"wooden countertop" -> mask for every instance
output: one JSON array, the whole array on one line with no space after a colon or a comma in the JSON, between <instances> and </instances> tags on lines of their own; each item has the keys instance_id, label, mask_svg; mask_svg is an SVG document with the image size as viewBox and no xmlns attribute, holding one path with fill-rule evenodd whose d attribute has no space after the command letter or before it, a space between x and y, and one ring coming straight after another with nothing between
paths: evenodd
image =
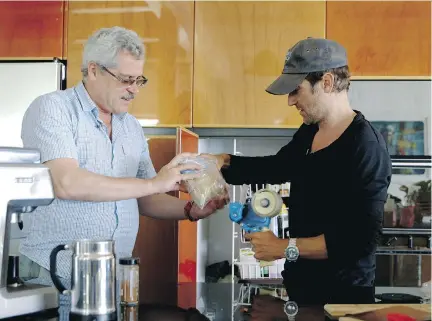
<instances>
[{"instance_id":1,"label":"wooden countertop","mask_svg":"<svg viewBox=\"0 0 432 321\"><path fill-rule=\"evenodd\" d=\"M375 312L376 320L379 320L379 315L385 315L391 313L397 313L409 315L420 321L426 320L431 318L431 304L344 304L327 304L324 308L330 317L342 321L374 320L370 316L367 319L363 318L363 313L371 312ZM362 316L352 316L360 314Z\"/></svg>"}]
</instances>

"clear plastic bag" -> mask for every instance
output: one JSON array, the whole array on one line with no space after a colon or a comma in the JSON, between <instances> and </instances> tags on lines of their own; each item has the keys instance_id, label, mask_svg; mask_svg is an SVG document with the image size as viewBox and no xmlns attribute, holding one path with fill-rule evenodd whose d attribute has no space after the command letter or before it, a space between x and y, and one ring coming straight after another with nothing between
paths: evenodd
<instances>
[{"instance_id":1,"label":"clear plastic bag","mask_svg":"<svg viewBox=\"0 0 432 321\"><path fill-rule=\"evenodd\" d=\"M188 180L185 183L189 194L194 202L199 208L203 209L210 200L218 197L222 197L225 193L226 183L219 170L215 161L209 158L199 156L195 158L187 158L181 162L184 163L195 163L200 165L202 169L199 171L203 174L199 178Z\"/></svg>"}]
</instances>

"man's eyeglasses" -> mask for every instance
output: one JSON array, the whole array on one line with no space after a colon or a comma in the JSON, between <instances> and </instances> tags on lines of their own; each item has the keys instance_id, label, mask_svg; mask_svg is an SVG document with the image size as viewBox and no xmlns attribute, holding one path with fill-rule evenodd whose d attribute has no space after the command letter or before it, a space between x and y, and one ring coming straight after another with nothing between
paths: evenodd
<instances>
[{"instance_id":1,"label":"man's eyeglasses","mask_svg":"<svg viewBox=\"0 0 432 321\"><path fill-rule=\"evenodd\" d=\"M101 69L102 69L108 73L115 78L124 85L126 86L130 86L134 84L135 82L138 87L142 87L146 84L148 80L146 77L142 76L138 76L138 77L134 79L130 78L128 79L124 79L116 75L110 71L105 67L101 65L99 65Z\"/></svg>"}]
</instances>

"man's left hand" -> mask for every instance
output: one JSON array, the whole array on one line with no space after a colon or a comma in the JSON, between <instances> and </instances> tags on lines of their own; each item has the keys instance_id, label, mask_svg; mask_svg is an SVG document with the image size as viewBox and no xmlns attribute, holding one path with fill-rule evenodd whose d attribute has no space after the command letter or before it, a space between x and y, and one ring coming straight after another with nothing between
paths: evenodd
<instances>
[{"instance_id":1,"label":"man's left hand","mask_svg":"<svg viewBox=\"0 0 432 321\"><path fill-rule=\"evenodd\" d=\"M247 234L245 234L245 239L250 241L252 245L252 249L255 253L254 257L259 260L268 261L273 261L285 257L284 253L286 248L288 245L288 239L281 239L275 236L275 234L271 231L266 231L262 232L258 232Z\"/></svg>"},{"instance_id":2,"label":"man's left hand","mask_svg":"<svg viewBox=\"0 0 432 321\"><path fill-rule=\"evenodd\" d=\"M229 194L227 189L225 189L225 193L219 197L216 198L209 201L203 209L199 208L195 203L191 209L190 215L194 218L202 219L207 217L209 216L218 210L224 208L230 201Z\"/></svg>"}]
</instances>

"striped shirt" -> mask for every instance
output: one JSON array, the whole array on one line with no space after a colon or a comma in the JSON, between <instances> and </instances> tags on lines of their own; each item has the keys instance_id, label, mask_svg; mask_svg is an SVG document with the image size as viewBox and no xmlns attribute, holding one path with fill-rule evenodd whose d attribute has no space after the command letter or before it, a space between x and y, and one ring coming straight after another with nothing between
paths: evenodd
<instances>
[{"instance_id":1,"label":"striped shirt","mask_svg":"<svg viewBox=\"0 0 432 321\"><path fill-rule=\"evenodd\" d=\"M112 115L112 140L110 140L107 128L98 116L98 109L88 94L82 82L76 86L62 91L57 91L40 96L33 101L24 115L22 126L23 147L40 149L42 162L62 158L72 158L77 160L80 167L94 173L112 177L135 177L147 179L156 176L149 154L147 142L142 129L136 118L127 113ZM37 208L33 213L29 233L20 246L20 252L44 268L49 269L49 256L53 248L61 244L69 244L80 239L114 239L117 258L132 255L139 224L139 212L136 198L113 202L93 202L55 199L51 205ZM71 271L71 251L60 251L57 260L57 273L61 278L70 279Z\"/></svg>"}]
</instances>

